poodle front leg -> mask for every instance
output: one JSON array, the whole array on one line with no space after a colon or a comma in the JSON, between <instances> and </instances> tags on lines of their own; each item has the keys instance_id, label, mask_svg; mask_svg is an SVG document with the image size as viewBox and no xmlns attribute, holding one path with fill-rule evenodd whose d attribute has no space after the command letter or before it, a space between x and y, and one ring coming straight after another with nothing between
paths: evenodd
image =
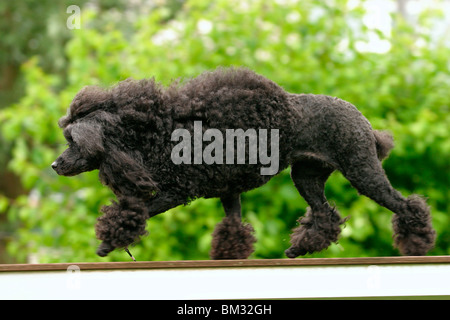
<instances>
[{"instance_id":1,"label":"poodle front leg","mask_svg":"<svg viewBox=\"0 0 450 320\"><path fill-rule=\"evenodd\" d=\"M138 240L140 236L146 235L146 221L149 217L148 211L146 207L140 199L131 197L120 199L119 203L113 202L113 204L109 206L105 206L100 210L105 214L99 218L96 227L96 234L98 239L103 240L97 250L97 254L102 257L105 256L116 248L125 248Z\"/></svg>"},{"instance_id":2,"label":"poodle front leg","mask_svg":"<svg viewBox=\"0 0 450 320\"><path fill-rule=\"evenodd\" d=\"M105 256L116 248L125 248L129 245L135 242L142 236L146 235L146 220L156 215L164 212L179 205L186 203L187 198L165 193L161 193L150 199L144 200L134 197L121 197L119 203L113 202L113 204L102 208L104 215L99 218L96 227L97 238L103 241L97 249L98 256Z\"/></svg>"},{"instance_id":3,"label":"poodle front leg","mask_svg":"<svg viewBox=\"0 0 450 320\"><path fill-rule=\"evenodd\" d=\"M254 231L250 224L243 224L241 220L241 213L240 194L236 194L234 195L221 197L221 201L225 211L226 216L216 227L213 233L212 248L210 253L211 259L246 259L254 250L253 245L256 240L253 235Z\"/></svg>"}]
</instances>

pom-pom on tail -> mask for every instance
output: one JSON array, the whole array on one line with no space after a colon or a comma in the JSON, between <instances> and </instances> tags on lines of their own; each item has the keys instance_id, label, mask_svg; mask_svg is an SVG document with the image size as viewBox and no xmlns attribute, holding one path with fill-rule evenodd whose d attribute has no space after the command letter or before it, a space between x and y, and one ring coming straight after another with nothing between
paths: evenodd
<instances>
[{"instance_id":1,"label":"pom-pom on tail","mask_svg":"<svg viewBox=\"0 0 450 320\"><path fill-rule=\"evenodd\" d=\"M391 150L394 146L394 143L393 138L391 134L385 131L373 131L376 141L376 145L377 155L380 161L386 158L387 158Z\"/></svg>"}]
</instances>

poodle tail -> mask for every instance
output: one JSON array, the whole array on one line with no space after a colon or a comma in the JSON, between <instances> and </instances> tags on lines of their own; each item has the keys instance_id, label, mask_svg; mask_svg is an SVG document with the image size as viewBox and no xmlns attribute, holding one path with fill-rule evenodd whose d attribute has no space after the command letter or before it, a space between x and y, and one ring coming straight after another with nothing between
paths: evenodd
<instances>
[{"instance_id":1,"label":"poodle tail","mask_svg":"<svg viewBox=\"0 0 450 320\"><path fill-rule=\"evenodd\" d=\"M389 154L391 150L394 146L393 136L389 133L385 131L380 131L374 130L373 133L376 140L376 148L378 157L380 161L388 157Z\"/></svg>"}]
</instances>

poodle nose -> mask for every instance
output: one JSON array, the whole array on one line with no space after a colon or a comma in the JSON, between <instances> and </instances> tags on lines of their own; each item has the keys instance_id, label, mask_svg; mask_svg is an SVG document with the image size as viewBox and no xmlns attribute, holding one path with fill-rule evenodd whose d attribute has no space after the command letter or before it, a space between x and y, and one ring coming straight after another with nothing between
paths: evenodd
<instances>
[{"instance_id":1,"label":"poodle nose","mask_svg":"<svg viewBox=\"0 0 450 320\"><path fill-rule=\"evenodd\" d=\"M56 168L58 164L55 160L51 165L52 168L55 169L56 169Z\"/></svg>"}]
</instances>

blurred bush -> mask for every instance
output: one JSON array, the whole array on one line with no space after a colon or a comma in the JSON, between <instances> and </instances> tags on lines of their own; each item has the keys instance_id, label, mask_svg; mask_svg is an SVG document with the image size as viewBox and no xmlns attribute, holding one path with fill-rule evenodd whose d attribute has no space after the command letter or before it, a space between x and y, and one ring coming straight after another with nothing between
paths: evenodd
<instances>
[{"instance_id":1,"label":"blurred bush","mask_svg":"<svg viewBox=\"0 0 450 320\"><path fill-rule=\"evenodd\" d=\"M433 215L433 223L438 233L437 244L431 255L450 254L449 173L450 141L449 137L450 75L448 60L450 53L449 38L432 38L430 25L440 17L440 12L424 11L414 28L400 16L392 14L393 29L388 33L363 25L364 7L353 0L351 10L347 0L321 1L256 0L252 1L221 0L217 1L193 0L184 2L168 1L166 5L155 5L146 15L137 15L134 24L124 24L121 19L126 13L113 12L104 20L95 8L82 8L81 28L71 30L71 37L65 48L67 63L65 74L46 72L41 67L42 55L37 55L22 65L25 93L19 101L0 111L1 133L12 146L12 158L7 167L19 175L28 193L13 200L0 195L0 212L7 212L9 222L15 226L16 233L8 245L8 253L21 263L33 255L40 262L111 261L129 260L125 252L115 252L106 258L96 257L95 250L100 241L95 239L94 227L100 207L114 198L113 194L99 182L97 171L70 178L57 176L50 168L50 164L64 148L65 140L56 122L65 112L76 92L86 85L109 86L129 77L146 78L153 76L165 84L178 77L190 77L218 66L245 65L283 86L288 92L325 94L339 97L352 103L370 120L374 128L391 130L397 145L383 165L392 184L406 196L414 192L427 196ZM224 215L219 201L199 199L188 206L175 208L148 221L149 235L130 250L140 260L208 259L212 231ZM334 173L326 185L327 198L335 204L343 216L351 216L344 229L340 241L313 257L387 256L399 254L392 247L391 213L367 198L360 196L339 173ZM242 198L244 219L254 226L258 240L253 258L282 258L289 245L289 233L306 209L306 202L299 196L290 179L288 169L260 188L244 194ZM387 48L379 53L364 49L373 37Z\"/></svg>"}]
</instances>

